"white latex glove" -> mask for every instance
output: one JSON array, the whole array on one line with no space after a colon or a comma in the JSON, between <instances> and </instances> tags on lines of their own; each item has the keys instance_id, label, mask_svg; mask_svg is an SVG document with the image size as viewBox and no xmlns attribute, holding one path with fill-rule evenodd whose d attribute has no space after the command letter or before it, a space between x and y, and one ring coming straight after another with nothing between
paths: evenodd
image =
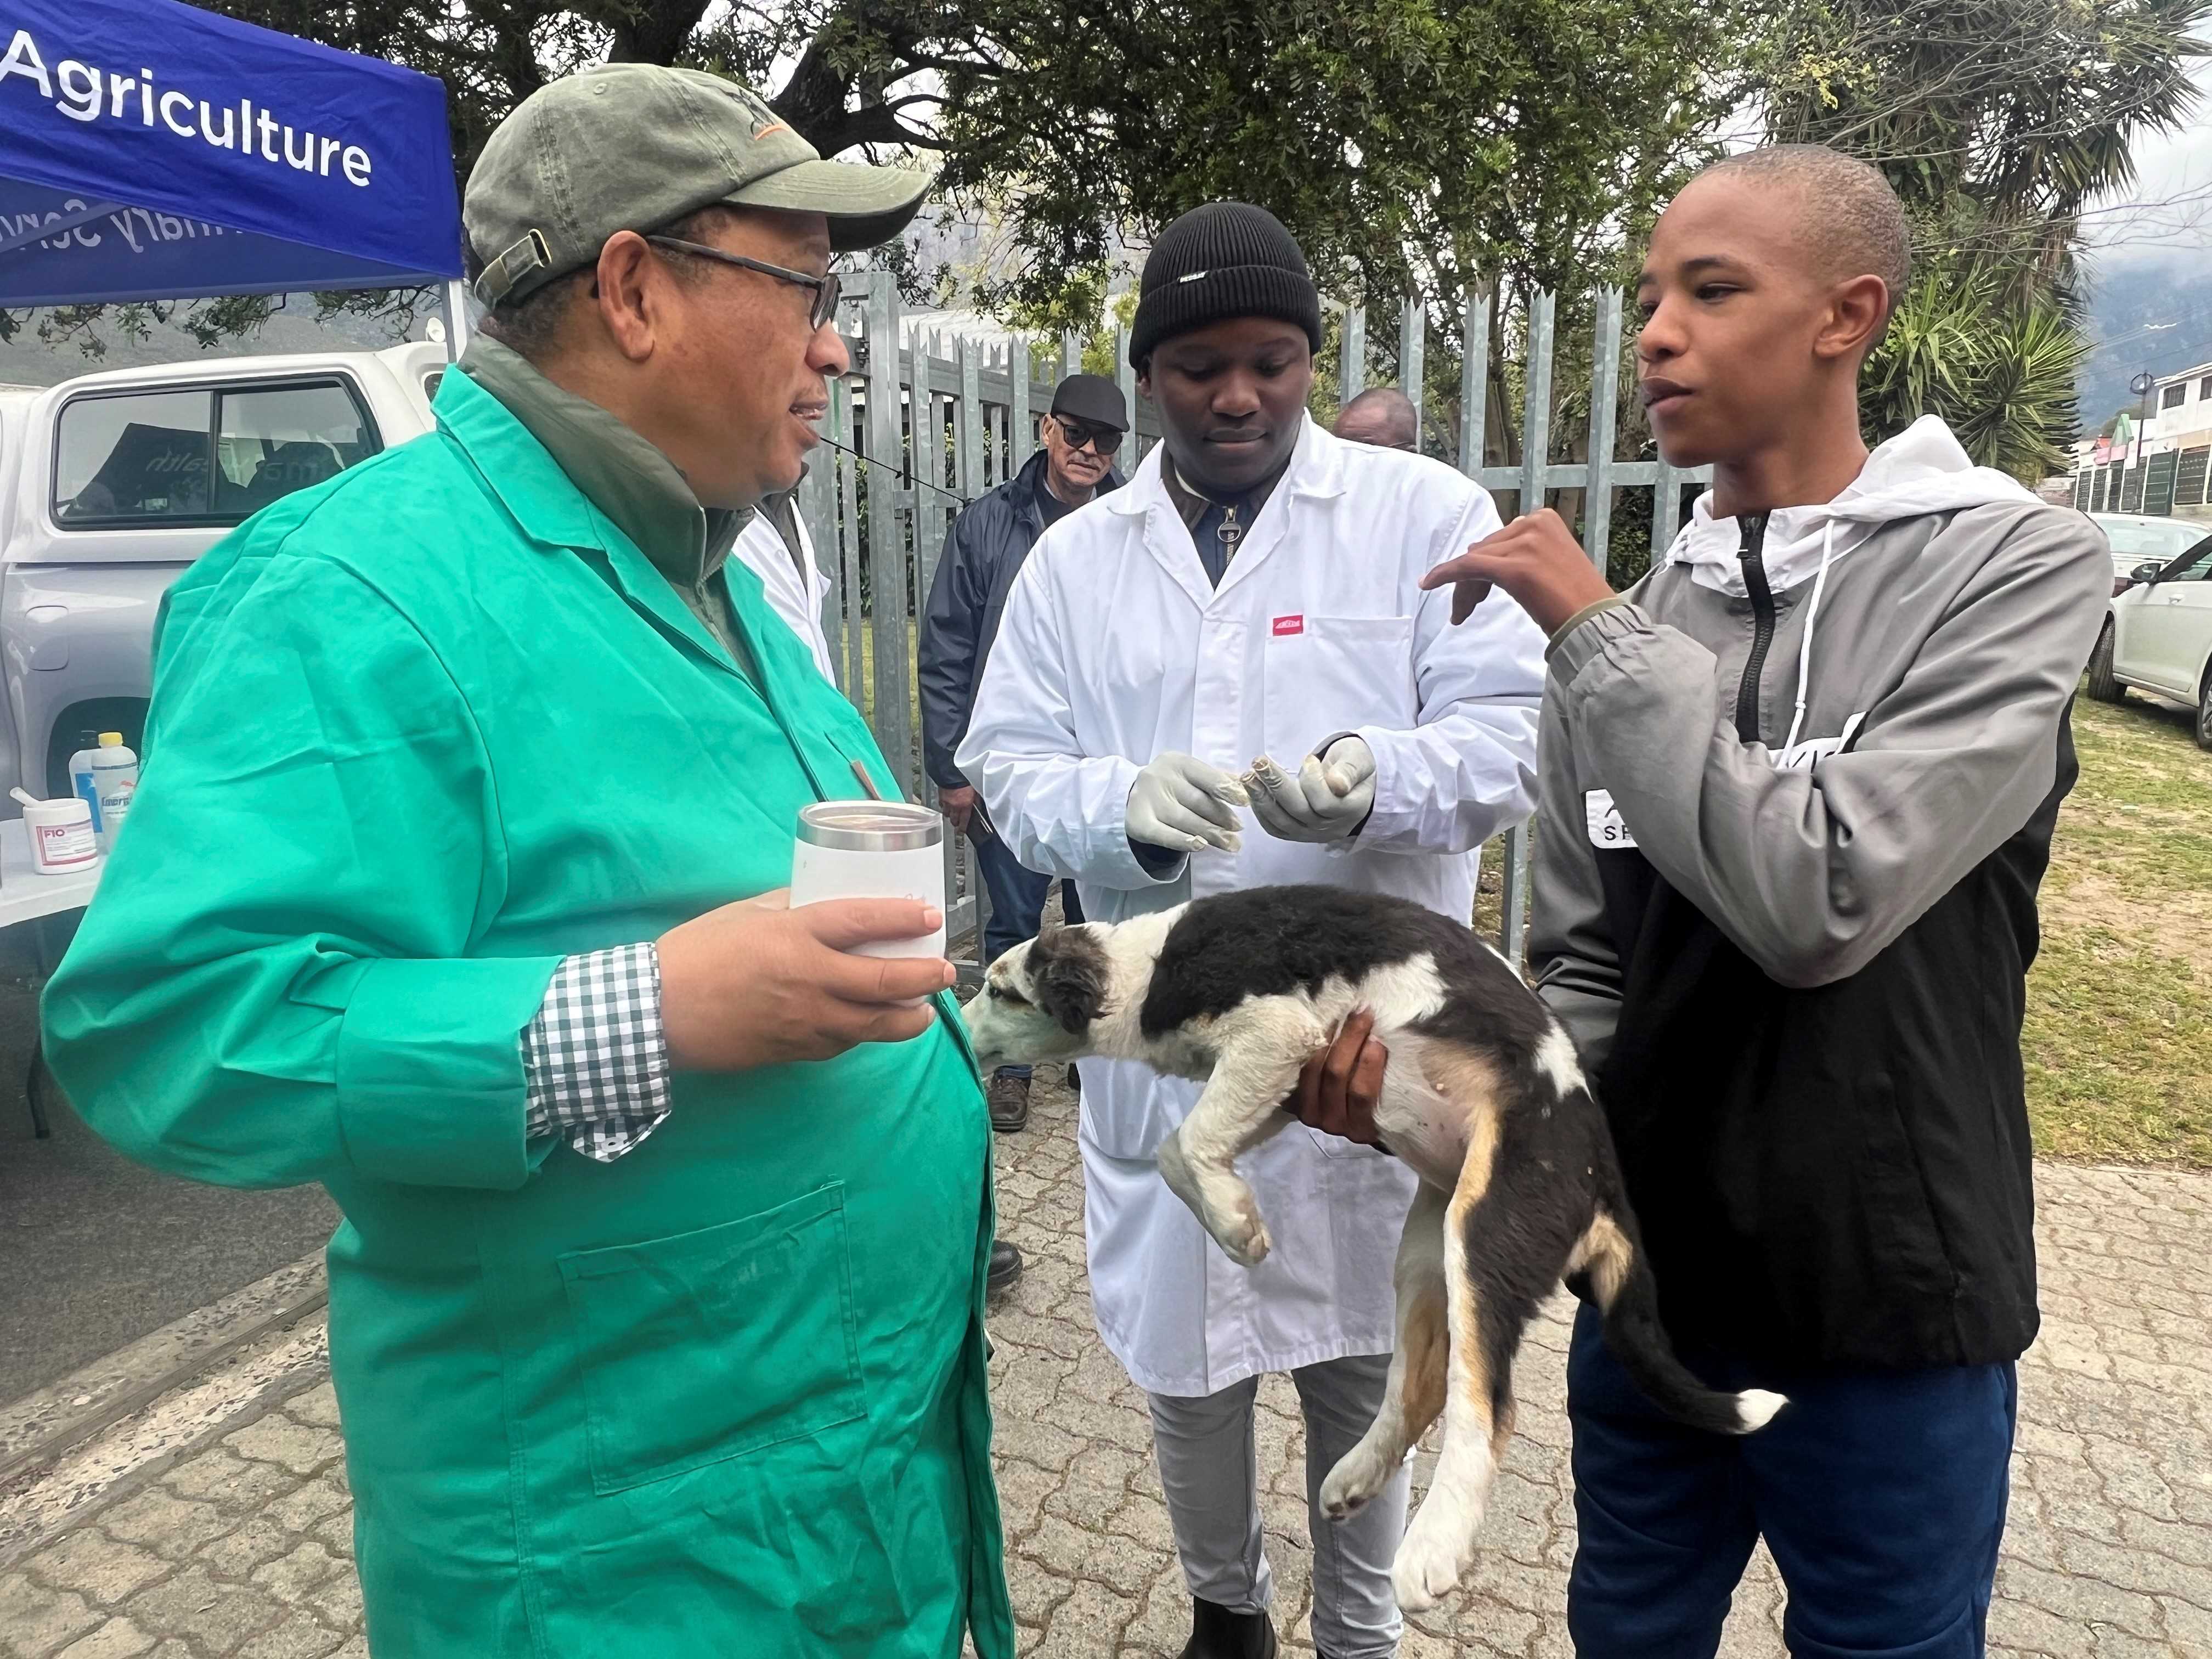
<instances>
[{"instance_id":1,"label":"white latex glove","mask_svg":"<svg viewBox=\"0 0 2212 1659\"><path fill-rule=\"evenodd\" d=\"M1268 756L1259 757L1244 777L1255 817L1267 833L1283 841L1331 843L1346 839L1365 821L1374 805L1376 766L1370 747L1358 736L1345 736L1332 743L1324 757L1305 757L1295 773L1287 773Z\"/></svg>"},{"instance_id":2,"label":"white latex glove","mask_svg":"<svg viewBox=\"0 0 2212 1659\"><path fill-rule=\"evenodd\" d=\"M1191 756L1172 751L1159 755L1139 772L1127 799L1125 830L1130 840L1184 853L1213 848L1235 854L1242 844L1237 808L1248 803L1248 791L1237 777Z\"/></svg>"}]
</instances>

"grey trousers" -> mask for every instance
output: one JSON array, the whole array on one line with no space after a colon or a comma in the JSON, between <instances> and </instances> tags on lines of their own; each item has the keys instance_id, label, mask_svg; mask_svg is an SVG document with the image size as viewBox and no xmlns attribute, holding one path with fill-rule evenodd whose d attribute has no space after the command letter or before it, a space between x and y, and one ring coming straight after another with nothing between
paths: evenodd
<instances>
[{"instance_id":1,"label":"grey trousers","mask_svg":"<svg viewBox=\"0 0 2212 1659\"><path fill-rule=\"evenodd\" d=\"M1308 1502L1313 1547L1313 1638L1323 1659L1394 1659L1401 1629L1389 1571L1407 1518L1408 1475L1403 1468L1385 1491L1346 1522L1332 1522L1317 1508L1321 1486L1337 1461L1360 1440L1381 1407L1390 1364L1387 1355L1350 1357L1292 1371L1304 1419ZM1193 1595L1243 1613L1269 1606L1273 1576L1265 1555L1257 1481L1254 1415L1258 1379L1249 1378L1206 1397L1149 1395L1157 1459L1182 1566Z\"/></svg>"}]
</instances>

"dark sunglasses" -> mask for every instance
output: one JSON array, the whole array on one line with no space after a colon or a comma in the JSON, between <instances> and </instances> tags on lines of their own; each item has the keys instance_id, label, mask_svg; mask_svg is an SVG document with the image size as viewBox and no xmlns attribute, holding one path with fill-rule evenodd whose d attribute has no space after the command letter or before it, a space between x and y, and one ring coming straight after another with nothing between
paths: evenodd
<instances>
[{"instance_id":1,"label":"dark sunglasses","mask_svg":"<svg viewBox=\"0 0 2212 1659\"><path fill-rule=\"evenodd\" d=\"M810 316L811 327L818 330L834 318L841 294L841 277L835 272L818 276L727 252L715 247L664 235L649 234L644 239L653 245L679 251L721 264L758 272L790 284L811 289L813 297Z\"/></svg>"},{"instance_id":2,"label":"dark sunglasses","mask_svg":"<svg viewBox=\"0 0 2212 1659\"><path fill-rule=\"evenodd\" d=\"M1049 416L1058 426L1068 447L1079 451L1090 447L1101 459L1111 457L1120 447L1124 434L1109 427L1096 426L1073 421L1064 416L1054 414Z\"/></svg>"}]
</instances>

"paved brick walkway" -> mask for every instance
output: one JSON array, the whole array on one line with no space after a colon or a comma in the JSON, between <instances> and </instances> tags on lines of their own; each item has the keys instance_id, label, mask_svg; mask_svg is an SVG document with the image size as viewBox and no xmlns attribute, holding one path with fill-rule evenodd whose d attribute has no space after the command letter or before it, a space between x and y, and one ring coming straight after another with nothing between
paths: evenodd
<instances>
[{"instance_id":1,"label":"paved brick walkway","mask_svg":"<svg viewBox=\"0 0 2212 1659\"><path fill-rule=\"evenodd\" d=\"M2212 1659L2212 1176L2045 1166L2039 1172L2045 1334L2022 1368L2022 1423L2009 1528L1991 1627L1994 1652L2022 1659ZM12 1659L313 1659L365 1654L333 1399L326 1383L300 1394L118 1500L88 1510L70 1529L0 1577L0 1651ZM993 1322L1000 1480L1010 1536L1009 1571L1025 1653L1073 1659L1176 1654L1187 1629L1188 1600L1175 1568L1139 1397L1097 1341L1087 1308L1072 1103L1041 1083L1032 1127L1000 1146L1004 1230L1030 1256L1027 1276ZM1519 1366L1520 1433L1499 1480L1472 1583L1449 1611L1409 1631L1404 1656L1565 1656L1564 1581L1573 1544L1563 1404L1564 1314L1558 1305L1532 1332ZM1293 1651L1310 1652L1302 1455L1292 1395L1273 1380L1262 1390L1262 1450L1281 1618ZM1763 1555L1741 1595L1722 1653L1734 1659L1779 1656L1780 1588Z\"/></svg>"}]
</instances>

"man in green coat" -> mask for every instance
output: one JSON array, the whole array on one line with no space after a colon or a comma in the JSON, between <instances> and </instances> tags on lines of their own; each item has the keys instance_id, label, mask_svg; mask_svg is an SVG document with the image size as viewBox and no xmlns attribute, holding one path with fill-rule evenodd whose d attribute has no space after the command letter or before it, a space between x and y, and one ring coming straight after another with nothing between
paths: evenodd
<instances>
[{"instance_id":1,"label":"man in green coat","mask_svg":"<svg viewBox=\"0 0 2212 1659\"><path fill-rule=\"evenodd\" d=\"M817 672L729 546L757 500L794 483L844 355L835 331L831 254L895 235L920 203L926 177L823 162L750 93L700 73L621 64L536 93L492 137L468 187L465 216L491 322L436 397L437 431L264 511L196 565L165 607L143 786L104 886L45 1003L53 1067L93 1126L135 1157L186 1176L249 1188L321 1181L345 1214L330 1249L331 1331L372 1651L380 1657L956 1659L969 1632L981 1659L1013 1653L989 1449L981 1302L991 1230L988 1119L939 960L878 961L852 947L928 932L938 918L901 902L784 905L799 808L854 793L857 761L887 795L896 787L860 716Z\"/></svg>"}]
</instances>

